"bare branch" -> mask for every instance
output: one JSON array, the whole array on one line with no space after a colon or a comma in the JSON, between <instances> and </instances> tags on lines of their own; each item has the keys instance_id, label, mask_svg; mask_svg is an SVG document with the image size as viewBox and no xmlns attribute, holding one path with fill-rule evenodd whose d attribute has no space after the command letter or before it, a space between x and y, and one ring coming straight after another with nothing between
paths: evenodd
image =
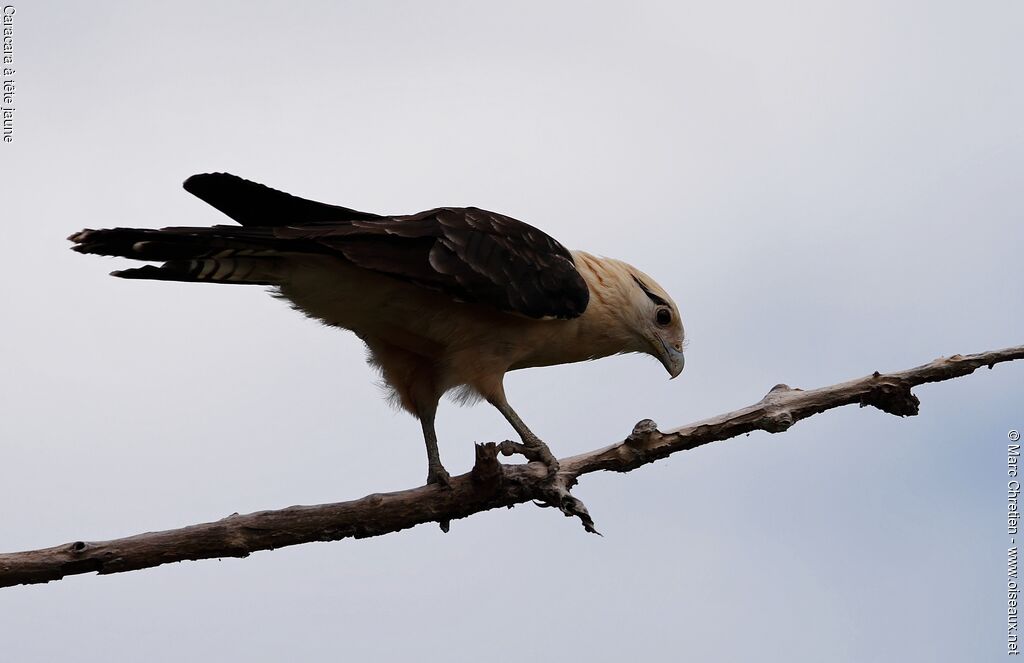
<instances>
[{"instance_id":1,"label":"bare branch","mask_svg":"<svg viewBox=\"0 0 1024 663\"><path fill-rule=\"evenodd\" d=\"M498 454L518 453L519 445L509 443L477 445L473 471L452 479L450 489L432 485L392 493L374 494L353 501L232 515L218 521L101 542L79 541L41 550L0 554L0 587L47 582L71 575L92 572L107 574L147 568L178 561L247 556L253 552L310 542L378 536L430 522L445 523L487 510L533 501L560 509L565 515L578 517L589 532L597 532L584 504L569 492L580 476L601 470L627 472L675 453L758 430L782 432L801 420L827 410L854 403L901 416L917 415L919 402L911 387L966 376L981 367L1024 358L1024 346L964 356L956 355L900 372L873 375L830 386L806 391L778 384L757 404L662 433L650 419L639 422L627 439L605 448L559 460L561 470L552 478L541 463L506 465L498 462Z\"/></svg>"}]
</instances>

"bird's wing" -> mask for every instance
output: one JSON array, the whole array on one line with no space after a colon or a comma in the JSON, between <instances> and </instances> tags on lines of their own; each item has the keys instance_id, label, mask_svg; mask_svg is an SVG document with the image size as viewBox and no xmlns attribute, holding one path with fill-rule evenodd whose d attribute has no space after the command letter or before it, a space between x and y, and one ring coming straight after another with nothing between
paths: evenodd
<instances>
[{"instance_id":1,"label":"bird's wing","mask_svg":"<svg viewBox=\"0 0 1024 663\"><path fill-rule=\"evenodd\" d=\"M471 207L467 208L440 208L408 216L388 217L309 226L287 226L274 229L276 237L315 242L337 252L358 266L446 293L461 301L483 304L534 318L573 318L582 314L589 302L589 291L568 250L550 236L527 224L500 214Z\"/></svg>"},{"instance_id":2,"label":"bird's wing","mask_svg":"<svg viewBox=\"0 0 1024 663\"><path fill-rule=\"evenodd\" d=\"M243 226L276 226L288 224L312 224L378 218L378 215L304 199L228 173L207 173L190 176L183 184L184 189L209 204Z\"/></svg>"},{"instance_id":3,"label":"bird's wing","mask_svg":"<svg viewBox=\"0 0 1024 663\"><path fill-rule=\"evenodd\" d=\"M167 262L162 266L123 270L116 275L126 278L273 284L280 259L273 256L287 253L290 261L304 254L332 254L363 268L445 293L460 301L474 303L535 318L572 318L581 315L589 302L589 290L567 249L542 231L509 217L475 208L440 208L408 216L381 216L299 198L226 173L195 175L186 181L185 188L244 226L184 227L150 230L123 228L83 231L72 236L76 251Z\"/></svg>"}]
</instances>

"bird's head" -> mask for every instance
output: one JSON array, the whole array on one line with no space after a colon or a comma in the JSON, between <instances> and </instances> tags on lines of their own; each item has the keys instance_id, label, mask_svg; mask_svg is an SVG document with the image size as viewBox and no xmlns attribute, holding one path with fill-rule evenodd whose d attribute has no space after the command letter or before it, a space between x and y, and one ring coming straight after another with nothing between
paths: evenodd
<instances>
[{"instance_id":1,"label":"bird's head","mask_svg":"<svg viewBox=\"0 0 1024 663\"><path fill-rule=\"evenodd\" d=\"M672 378L678 377L684 367L684 350L685 334L678 307L664 289L650 277L629 265L629 275L631 279L629 315L629 322L637 342L637 351L644 352L653 356L661 362Z\"/></svg>"},{"instance_id":2,"label":"bird's head","mask_svg":"<svg viewBox=\"0 0 1024 663\"><path fill-rule=\"evenodd\" d=\"M666 291L652 278L625 262L610 258L602 258L577 250L574 259L591 292L589 303L582 319L588 321L588 334L593 338L601 338L606 341L602 349L591 354L592 358L618 353L645 353L657 358L673 379L683 371L685 334L678 308Z\"/></svg>"}]
</instances>

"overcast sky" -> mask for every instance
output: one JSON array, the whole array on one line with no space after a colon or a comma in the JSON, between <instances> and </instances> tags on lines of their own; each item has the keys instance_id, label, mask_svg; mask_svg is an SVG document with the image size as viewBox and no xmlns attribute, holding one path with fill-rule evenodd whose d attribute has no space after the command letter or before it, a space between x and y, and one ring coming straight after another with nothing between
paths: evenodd
<instances>
[{"instance_id":1,"label":"overcast sky","mask_svg":"<svg viewBox=\"0 0 1024 663\"><path fill-rule=\"evenodd\" d=\"M638 355L511 374L506 381L510 402L561 457L621 440L642 417L668 428L753 403L777 382L808 388L964 353L1023 343L1024 90L1020 83L1024 10L1019 2L306 2L33 2L15 3L16 139L0 146L0 311L0 551L14 551L176 527L256 510L345 500L421 484L425 465L419 425L382 401L358 339L295 314L257 288L116 280L106 274L127 261L73 254L64 238L82 227L204 225L226 220L179 187L192 172L229 171L296 194L374 212L407 213L442 205L473 205L506 213L540 227L568 246L627 260L658 279L680 305L690 340L685 373L672 383L658 363ZM1007 365L919 390L921 416L902 420L871 409L844 408L804 421L782 435L758 433L684 453L626 475L587 475L577 489L605 536L596 537L549 509L524 506L456 521L446 536L434 524L371 540L310 544L233 560L190 562L137 572L0 590L0 660L14 662L146 660L408 660L993 661L1005 656L1006 431L1023 427L1024 365ZM471 467L473 442L506 439L512 432L494 409L443 404L438 421L442 457L453 474Z\"/></svg>"}]
</instances>

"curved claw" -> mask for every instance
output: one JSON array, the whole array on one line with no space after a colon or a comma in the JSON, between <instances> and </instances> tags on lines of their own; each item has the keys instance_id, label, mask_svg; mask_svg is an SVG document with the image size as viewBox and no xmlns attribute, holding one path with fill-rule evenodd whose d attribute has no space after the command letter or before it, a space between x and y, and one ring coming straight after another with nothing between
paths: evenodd
<instances>
[{"instance_id":1,"label":"curved claw","mask_svg":"<svg viewBox=\"0 0 1024 663\"><path fill-rule=\"evenodd\" d=\"M506 456L511 456L515 454L521 454L529 461L535 461L543 463L548 469L548 475L553 476L559 469L559 464L557 460L544 442L536 438L533 438L524 443L518 443L510 440L506 440L498 444L499 452Z\"/></svg>"},{"instance_id":2,"label":"curved claw","mask_svg":"<svg viewBox=\"0 0 1024 663\"><path fill-rule=\"evenodd\" d=\"M450 476L443 466L429 467L426 484L429 485L435 484L447 489L451 489L451 485Z\"/></svg>"},{"instance_id":3,"label":"curved claw","mask_svg":"<svg viewBox=\"0 0 1024 663\"><path fill-rule=\"evenodd\" d=\"M557 473L559 469L559 465L558 461L544 442L537 438L534 438L526 442L526 446L532 451L534 456L547 467L549 477Z\"/></svg>"}]
</instances>

